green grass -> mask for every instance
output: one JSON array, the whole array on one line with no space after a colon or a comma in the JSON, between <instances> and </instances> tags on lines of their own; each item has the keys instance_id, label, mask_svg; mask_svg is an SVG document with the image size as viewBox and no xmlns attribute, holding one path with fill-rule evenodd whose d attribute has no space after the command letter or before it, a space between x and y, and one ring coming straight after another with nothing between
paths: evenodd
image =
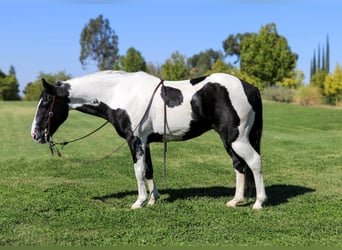
<instances>
[{"instance_id":1,"label":"green grass","mask_svg":"<svg viewBox=\"0 0 342 250\"><path fill-rule=\"evenodd\" d=\"M38 145L31 140L30 129L35 109L35 103L25 102L0 102L0 245L60 246L77 245L99 246L108 245L123 246L127 245L186 246L218 245L255 246L342 246L342 110L304 107L286 104L264 103L264 132L262 144L263 166L266 189L269 199L263 211L252 211L252 203L238 208L227 208L224 203L234 196L235 175L230 161L217 134L210 132L192 141L169 143L167 163L167 189L163 189L162 144L152 144L152 151L156 180L161 192L161 198L155 206L133 211L128 208L136 199L137 191L131 157L126 146L110 158L99 160L122 142L109 125L88 139L66 146L61 153L72 161L50 156L47 145ZM80 113L72 112L68 120L55 135L55 140L71 139L81 136L102 124L102 120Z\"/></svg>"}]
</instances>

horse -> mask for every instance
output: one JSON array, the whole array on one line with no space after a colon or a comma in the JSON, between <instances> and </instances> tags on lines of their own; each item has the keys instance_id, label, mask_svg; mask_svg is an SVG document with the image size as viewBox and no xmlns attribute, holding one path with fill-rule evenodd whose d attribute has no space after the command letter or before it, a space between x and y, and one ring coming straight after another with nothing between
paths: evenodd
<instances>
[{"instance_id":1,"label":"horse","mask_svg":"<svg viewBox=\"0 0 342 250\"><path fill-rule=\"evenodd\" d=\"M231 158L236 175L236 186L234 198L225 204L229 207L236 207L245 201L245 189L252 186L255 190L256 198L252 209L260 209L267 198L264 185L261 162L260 147L262 132L262 102L258 88L232 75L221 73L217 73L189 80L175 81L165 81L144 72L101 71L96 73L90 74L64 81L58 81L53 85L42 79L43 88L32 124L31 135L34 141L41 144L50 142L52 136L63 122L67 119L69 110L75 110L103 118L112 124L120 137L126 140L131 153L138 190L138 196L131 208L136 209L144 206L148 198L146 187L146 181L149 189L150 198L147 205L154 205L160 196L153 175L153 169L150 151L150 143L155 142L184 141L201 135L205 132L214 129L219 135L228 154Z\"/></svg>"}]
</instances>

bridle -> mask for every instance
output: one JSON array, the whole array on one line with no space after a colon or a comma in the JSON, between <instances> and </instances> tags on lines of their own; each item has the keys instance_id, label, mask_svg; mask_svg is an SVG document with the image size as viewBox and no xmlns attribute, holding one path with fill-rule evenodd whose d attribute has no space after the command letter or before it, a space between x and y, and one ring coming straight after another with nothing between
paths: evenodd
<instances>
[{"instance_id":1,"label":"bridle","mask_svg":"<svg viewBox=\"0 0 342 250\"><path fill-rule=\"evenodd\" d=\"M51 122L51 118L52 118L54 114L53 112L55 105L56 97L55 93L52 97L52 102L49 108L48 114L48 118L46 126L44 132L45 140L46 142L50 142L51 135L50 134Z\"/></svg>"},{"instance_id":2,"label":"bridle","mask_svg":"<svg viewBox=\"0 0 342 250\"><path fill-rule=\"evenodd\" d=\"M57 142L53 141L52 136L50 132L51 126L51 120L54 114L53 111L55 107L56 97L57 96L54 92L54 94L52 94L52 101L50 106L48 110L48 118L44 132L45 141L48 142L49 148L52 155L56 154L60 157L62 156L59 150L54 146L59 145L61 145L63 149L63 147L68 144L74 142L81 140L93 134L99 130L103 127L109 122L107 121L99 127L93 131L81 137L69 141Z\"/></svg>"}]
</instances>

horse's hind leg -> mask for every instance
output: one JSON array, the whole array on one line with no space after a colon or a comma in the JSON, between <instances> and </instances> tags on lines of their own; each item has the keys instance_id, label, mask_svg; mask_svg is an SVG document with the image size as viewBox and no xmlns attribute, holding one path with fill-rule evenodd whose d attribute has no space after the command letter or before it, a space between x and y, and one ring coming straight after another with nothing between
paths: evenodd
<instances>
[{"instance_id":1,"label":"horse's hind leg","mask_svg":"<svg viewBox=\"0 0 342 250\"><path fill-rule=\"evenodd\" d=\"M236 153L245 161L252 172L254 177L256 190L256 200L253 206L253 209L258 209L262 208L262 206L263 202L267 199L264 184L262 172L261 162L261 158L260 156L254 149L249 142L240 140L236 141L232 143L232 148L234 151Z\"/></svg>"},{"instance_id":2,"label":"horse's hind leg","mask_svg":"<svg viewBox=\"0 0 342 250\"><path fill-rule=\"evenodd\" d=\"M158 200L160 196L156 185L153 178L153 170L152 161L151 157L149 144L147 144L145 150L145 158L146 170L145 175L150 194L150 198L148 204L149 205L154 205L157 200Z\"/></svg>"},{"instance_id":3,"label":"horse's hind leg","mask_svg":"<svg viewBox=\"0 0 342 250\"><path fill-rule=\"evenodd\" d=\"M234 198L230 201L229 201L225 204L229 207L234 207L245 200L244 194L245 186L245 174L243 173L244 169L247 165L239 159L239 158L229 146L225 145L227 151L231 158L232 159L236 174L236 186Z\"/></svg>"},{"instance_id":4,"label":"horse's hind leg","mask_svg":"<svg viewBox=\"0 0 342 250\"><path fill-rule=\"evenodd\" d=\"M245 200L244 194L245 176L244 174L235 169L236 175L236 188L234 198L226 203L227 206L230 207L234 207Z\"/></svg>"}]
</instances>

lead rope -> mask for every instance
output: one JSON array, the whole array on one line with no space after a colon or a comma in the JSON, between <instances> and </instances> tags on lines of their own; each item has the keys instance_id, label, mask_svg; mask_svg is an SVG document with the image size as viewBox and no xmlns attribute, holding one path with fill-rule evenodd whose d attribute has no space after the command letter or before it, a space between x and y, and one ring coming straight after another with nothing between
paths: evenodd
<instances>
[{"instance_id":1,"label":"lead rope","mask_svg":"<svg viewBox=\"0 0 342 250\"><path fill-rule=\"evenodd\" d=\"M167 189L166 176L167 172L166 171L166 165L167 147L167 140L166 136L167 122L167 112L166 101L165 101L167 93L166 92L166 87L165 89L164 84L162 81L162 87L164 87L164 92L165 96L164 101L164 129L163 134L164 132L163 139L164 152L163 161L164 168L163 175L163 182L165 191Z\"/></svg>"}]
</instances>

